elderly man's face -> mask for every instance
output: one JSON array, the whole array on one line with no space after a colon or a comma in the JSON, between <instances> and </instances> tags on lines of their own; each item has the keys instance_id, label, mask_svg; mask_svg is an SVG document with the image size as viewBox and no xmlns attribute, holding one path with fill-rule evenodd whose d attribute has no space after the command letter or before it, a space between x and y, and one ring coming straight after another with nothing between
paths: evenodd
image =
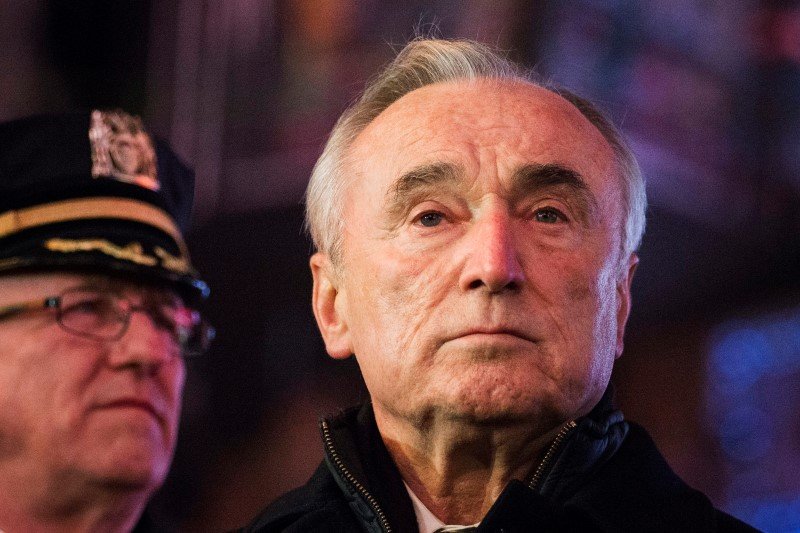
<instances>
[{"instance_id":1,"label":"elderly man's face","mask_svg":"<svg viewBox=\"0 0 800 533\"><path fill-rule=\"evenodd\" d=\"M42 310L13 316L0 321L0 473L14 472L27 482L44 484L56 480L63 485L76 480L144 490L157 488L166 475L175 446L185 368L176 342L166 330L157 327L148 315L137 312L132 314L127 332L119 341L103 341L80 337L66 331L57 324L55 310ZM103 285L117 291L136 305L153 298L177 298L169 292L100 278L55 273L0 277L0 307L57 295L67 288Z\"/></svg>"},{"instance_id":2,"label":"elderly man's face","mask_svg":"<svg viewBox=\"0 0 800 533\"><path fill-rule=\"evenodd\" d=\"M598 401L608 383L615 356L621 352L623 331L629 308L629 285L636 261L621 253L622 193L612 149L597 130L568 102L548 91L521 82L444 83L415 90L390 106L359 135L349 152L343 253L338 276L320 253L311 260L315 278L315 310L330 354L340 358L355 353L378 414L386 413L418 421L435 414L485 423L534 420L550 428L566 419L584 414Z\"/></svg>"}]
</instances>

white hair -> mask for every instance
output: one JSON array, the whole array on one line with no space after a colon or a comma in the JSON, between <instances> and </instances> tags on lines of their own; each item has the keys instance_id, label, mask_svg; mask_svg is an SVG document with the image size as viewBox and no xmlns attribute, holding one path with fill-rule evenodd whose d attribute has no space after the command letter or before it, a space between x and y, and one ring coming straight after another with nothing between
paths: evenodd
<instances>
[{"instance_id":1,"label":"white hair","mask_svg":"<svg viewBox=\"0 0 800 533\"><path fill-rule=\"evenodd\" d=\"M620 133L607 117L589 101L563 89L544 85L533 78L532 74L483 44L471 41L418 38L408 43L382 72L368 84L360 98L342 114L333 129L326 145L312 172L306 194L306 226L317 250L326 253L335 265L339 263L344 229L343 209L345 189L348 185L343 169L347 152L355 139L378 115L403 96L417 89L438 83L456 81L473 81L482 79L522 81L544 88L561 96L571 103L599 130L614 152L622 185L625 220L623 226L622 244L624 259L639 247L645 226L646 197L644 180L635 157Z\"/></svg>"}]
</instances>

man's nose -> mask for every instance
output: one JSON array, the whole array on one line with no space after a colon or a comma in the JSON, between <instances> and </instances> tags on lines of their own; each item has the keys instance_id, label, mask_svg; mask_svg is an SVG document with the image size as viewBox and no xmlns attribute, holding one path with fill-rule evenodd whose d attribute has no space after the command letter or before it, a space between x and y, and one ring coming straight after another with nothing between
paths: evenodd
<instances>
[{"instance_id":1,"label":"man's nose","mask_svg":"<svg viewBox=\"0 0 800 533\"><path fill-rule=\"evenodd\" d=\"M524 271L520 262L518 248L512 226L512 219L507 210L498 207L492 209L474 222L466 237L467 254L460 280L461 290L486 290L491 293L496 293L509 290L518 290L524 281Z\"/></svg>"},{"instance_id":2,"label":"man's nose","mask_svg":"<svg viewBox=\"0 0 800 533\"><path fill-rule=\"evenodd\" d=\"M112 345L109 360L109 364L116 367L124 367L128 366L143 369L148 372L153 372L163 365L175 359L180 357L180 350L171 333L158 325L156 321L147 313L140 310L135 310L130 317L128 326L123 336Z\"/></svg>"}]
</instances>

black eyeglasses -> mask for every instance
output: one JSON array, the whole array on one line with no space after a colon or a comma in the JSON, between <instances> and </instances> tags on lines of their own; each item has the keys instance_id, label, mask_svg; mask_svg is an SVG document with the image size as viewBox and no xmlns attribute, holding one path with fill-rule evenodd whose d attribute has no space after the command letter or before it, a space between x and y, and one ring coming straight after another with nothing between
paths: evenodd
<instances>
[{"instance_id":1,"label":"black eyeglasses","mask_svg":"<svg viewBox=\"0 0 800 533\"><path fill-rule=\"evenodd\" d=\"M56 321L64 330L79 336L100 340L118 340L123 337L129 326L131 316L135 311L143 312L150 316L156 326L170 332L176 343L180 346L183 357L196 357L206 352L215 335L215 330L204 320L199 312L174 301L155 302L144 305L135 305L126 298L111 292L87 288L66 289L61 295L0 307L0 319L26 312L44 309L56 309Z\"/></svg>"}]
</instances>

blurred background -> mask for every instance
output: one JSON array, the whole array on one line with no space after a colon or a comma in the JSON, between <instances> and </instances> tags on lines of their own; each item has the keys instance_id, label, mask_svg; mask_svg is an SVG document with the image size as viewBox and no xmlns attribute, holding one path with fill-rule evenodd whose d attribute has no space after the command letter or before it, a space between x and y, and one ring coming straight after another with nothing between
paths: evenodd
<instances>
[{"instance_id":1,"label":"blurred background","mask_svg":"<svg viewBox=\"0 0 800 533\"><path fill-rule=\"evenodd\" d=\"M374 73L418 30L488 42L548 78L596 101L611 114L629 138L647 176L650 207L625 351L614 373L618 402L628 417L646 425L676 471L725 510L768 531L800 531L800 55L800 2L771 0L571 1L497 0L0 0L0 120L34 113L100 107L120 107L143 116L151 131L168 140L199 177L191 245L195 261L214 289L207 313L218 328L218 341L209 355L190 366L179 446L170 478L150 506L154 516L184 531L219 531L243 525L273 497L305 481L323 455L315 420L366 397L356 364L327 359L310 310L309 244L302 230L301 198L311 168L335 119Z\"/></svg>"}]
</instances>

